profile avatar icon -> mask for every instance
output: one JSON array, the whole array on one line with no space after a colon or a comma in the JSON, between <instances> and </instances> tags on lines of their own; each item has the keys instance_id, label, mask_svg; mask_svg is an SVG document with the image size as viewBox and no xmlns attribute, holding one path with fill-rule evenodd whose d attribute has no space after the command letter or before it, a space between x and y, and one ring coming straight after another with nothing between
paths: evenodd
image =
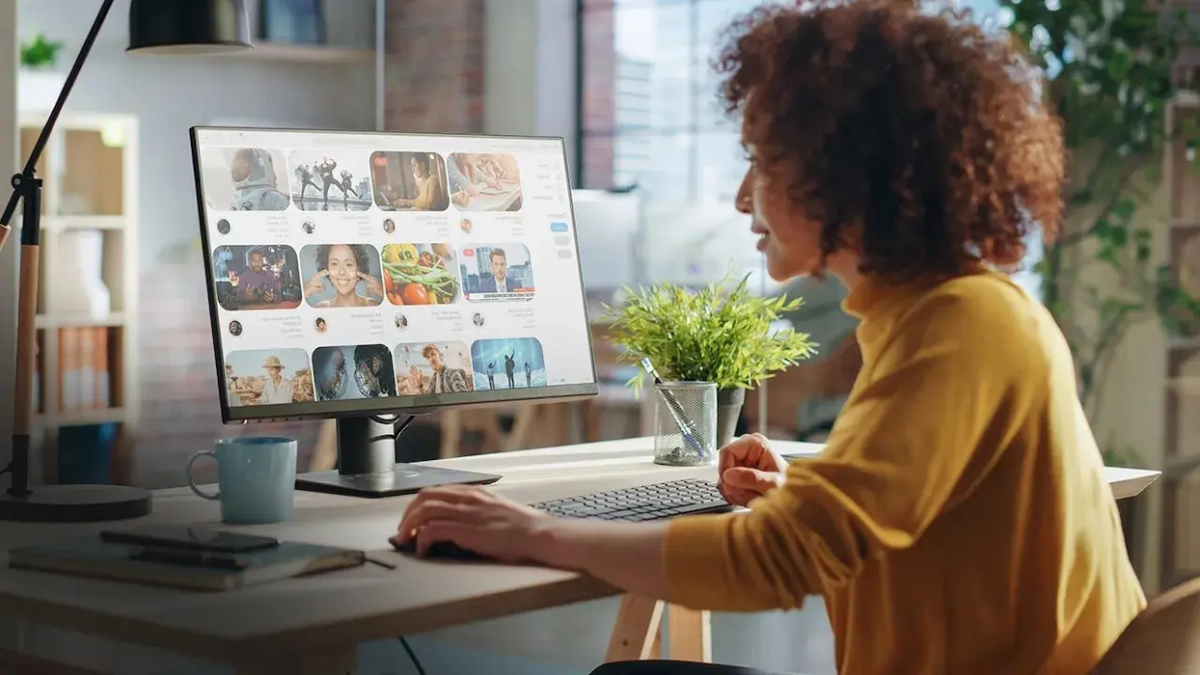
<instances>
[{"instance_id":1,"label":"profile avatar icon","mask_svg":"<svg viewBox=\"0 0 1200 675\"><path fill-rule=\"evenodd\" d=\"M228 326L230 334L236 337L241 335L243 331L242 324L236 320L232 320Z\"/></svg>"},{"instance_id":2,"label":"profile avatar icon","mask_svg":"<svg viewBox=\"0 0 1200 675\"><path fill-rule=\"evenodd\" d=\"M325 333L327 329L327 323L324 318L318 317L315 322L315 327L318 333Z\"/></svg>"},{"instance_id":3,"label":"profile avatar icon","mask_svg":"<svg viewBox=\"0 0 1200 675\"><path fill-rule=\"evenodd\" d=\"M302 228L305 234L310 235L314 233L315 229L315 223L310 219L305 219L302 224Z\"/></svg>"},{"instance_id":4,"label":"profile avatar icon","mask_svg":"<svg viewBox=\"0 0 1200 675\"><path fill-rule=\"evenodd\" d=\"M383 228L386 234L390 234L394 233L395 229L395 225L394 221L390 218L383 220Z\"/></svg>"},{"instance_id":5,"label":"profile avatar icon","mask_svg":"<svg viewBox=\"0 0 1200 675\"><path fill-rule=\"evenodd\" d=\"M473 316L473 322L476 327L482 327L484 323L484 319L481 313L477 312Z\"/></svg>"},{"instance_id":6,"label":"profile avatar icon","mask_svg":"<svg viewBox=\"0 0 1200 675\"><path fill-rule=\"evenodd\" d=\"M403 330L408 327L408 321L406 316L402 314L398 314L395 319L395 325L397 329Z\"/></svg>"},{"instance_id":7,"label":"profile avatar icon","mask_svg":"<svg viewBox=\"0 0 1200 675\"><path fill-rule=\"evenodd\" d=\"M231 227L229 221L225 219L220 219L217 223L217 229L219 233L223 235L227 235L231 231Z\"/></svg>"}]
</instances>

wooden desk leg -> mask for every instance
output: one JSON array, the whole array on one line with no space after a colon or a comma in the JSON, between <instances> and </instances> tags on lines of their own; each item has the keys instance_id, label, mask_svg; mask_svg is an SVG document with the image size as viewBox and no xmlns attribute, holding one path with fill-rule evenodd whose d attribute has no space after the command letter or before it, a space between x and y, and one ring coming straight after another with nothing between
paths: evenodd
<instances>
[{"instance_id":1,"label":"wooden desk leg","mask_svg":"<svg viewBox=\"0 0 1200 675\"><path fill-rule=\"evenodd\" d=\"M292 675L354 675L357 670L357 647L347 649L312 653L300 653L238 664L234 668L235 675L278 675L282 673L288 673Z\"/></svg>"},{"instance_id":2,"label":"wooden desk leg","mask_svg":"<svg viewBox=\"0 0 1200 675\"><path fill-rule=\"evenodd\" d=\"M605 663L651 659L652 650L658 641L659 630L664 602L631 594L627 594L622 597L613 631L605 658Z\"/></svg>"},{"instance_id":3,"label":"wooden desk leg","mask_svg":"<svg viewBox=\"0 0 1200 675\"><path fill-rule=\"evenodd\" d=\"M694 610L671 604L669 608L668 628L669 632L669 659L677 661L686 661L708 663L712 663L711 634L711 612Z\"/></svg>"},{"instance_id":4,"label":"wooden desk leg","mask_svg":"<svg viewBox=\"0 0 1200 675\"><path fill-rule=\"evenodd\" d=\"M463 431L462 411L448 409L440 412L440 424L441 440L439 452L439 458L446 459L457 457L461 454L461 447Z\"/></svg>"}]
</instances>

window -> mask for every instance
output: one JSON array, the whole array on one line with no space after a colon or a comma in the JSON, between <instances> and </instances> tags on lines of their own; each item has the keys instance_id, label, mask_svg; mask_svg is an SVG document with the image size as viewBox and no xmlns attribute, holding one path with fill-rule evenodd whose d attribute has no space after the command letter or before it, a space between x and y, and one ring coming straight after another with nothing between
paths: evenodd
<instances>
[{"instance_id":1,"label":"window","mask_svg":"<svg viewBox=\"0 0 1200 675\"><path fill-rule=\"evenodd\" d=\"M720 47L720 34L730 21L760 5L762 0L580 0L581 95L579 187L598 189L638 185L650 206L712 206L714 221L736 219L732 202L746 168L736 121L727 118L720 106L711 61ZM726 258L733 252L735 265L747 270L759 270L751 238L741 241L723 239L708 246ZM961 5L971 9L977 20L996 29L999 0L960 0ZM1040 239L1034 242L1028 268L1040 257ZM728 269L727 262L709 260L709 270ZM1019 280L1036 289L1036 276L1026 273ZM697 229L729 230L719 224ZM648 271L650 278L675 275Z\"/></svg>"},{"instance_id":2,"label":"window","mask_svg":"<svg viewBox=\"0 0 1200 675\"><path fill-rule=\"evenodd\" d=\"M652 202L731 204L745 169L737 128L720 109L710 65L720 31L732 18L759 5L759 0L583 0L580 13L582 24L582 116L581 125L582 187L603 189L637 184Z\"/></svg>"}]
</instances>

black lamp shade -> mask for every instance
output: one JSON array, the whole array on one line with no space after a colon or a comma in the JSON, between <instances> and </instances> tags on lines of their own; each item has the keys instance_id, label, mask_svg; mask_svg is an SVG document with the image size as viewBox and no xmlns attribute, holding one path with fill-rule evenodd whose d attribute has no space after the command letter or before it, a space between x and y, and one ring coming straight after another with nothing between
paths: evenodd
<instances>
[{"instance_id":1,"label":"black lamp shade","mask_svg":"<svg viewBox=\"0 0 1200 675\"><path fill-rule=\"evenodd\" d=\"M129 45L126 51L135 53L204 55L246 50L251 48L249 21L244 0L131 0L129 15Z\"/></svg>"}]
</instances>

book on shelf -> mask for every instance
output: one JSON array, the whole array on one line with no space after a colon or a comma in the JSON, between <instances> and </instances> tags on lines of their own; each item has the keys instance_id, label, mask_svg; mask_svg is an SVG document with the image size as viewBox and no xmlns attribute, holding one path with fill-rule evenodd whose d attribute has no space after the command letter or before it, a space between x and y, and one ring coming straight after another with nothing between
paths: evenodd
<instances>
[{"instance_id":1,"label":"book on shelf","mask_svg":"<svg viewBox=\"0 0 1200 675\"><path fill-rule=\"evenodd\" d=\"M58 380L59 391L58 402L60 411L67 412L86 410L106 409L112 406L110 391L111 376L109 357L109 328L101 326L65 327L59 329Z\"/></svg>"},{"instance_id":2,"label":"book on shelf","mask_svg":"<svg viewBox=\"0 0 1200 675\"><path fill-rule=\"evenodd\" d=\"M158 549L141 545L105 541L94 535L10 549L9 566L13 568L200 591L228 591L275 581L364 565L367 559L364 551L297 542L284 542L270 549L234 554L205 554L210 562L188 561L186 552L175 549ZM164 555L144 555L149 549ZM222 564L212 564L215 558Z\"/></svg>"}]
</instances>

